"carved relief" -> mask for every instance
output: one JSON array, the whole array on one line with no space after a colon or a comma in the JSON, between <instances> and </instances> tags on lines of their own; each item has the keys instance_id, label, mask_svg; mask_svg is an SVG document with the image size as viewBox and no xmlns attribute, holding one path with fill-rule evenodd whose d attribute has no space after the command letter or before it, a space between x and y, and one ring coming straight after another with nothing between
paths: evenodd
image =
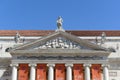
<instances>
[{"instance_id":1,"label":"carved relief","mask_svg":"<svg viewBox=\"0 0 120 80\"><path fill-rule=\"evenodd\" d=\"M54 48L68 49L81 49L86 48L82 46L77 43L66 39L62 37L57 37L57 38L50 40L36 48L35 49L41 48L40 49Z\"/></svg>"}]
</instances>

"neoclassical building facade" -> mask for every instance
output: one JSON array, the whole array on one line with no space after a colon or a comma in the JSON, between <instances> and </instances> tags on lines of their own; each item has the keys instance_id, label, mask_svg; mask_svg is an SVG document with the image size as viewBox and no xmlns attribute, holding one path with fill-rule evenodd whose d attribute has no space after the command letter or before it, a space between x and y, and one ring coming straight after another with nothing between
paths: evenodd
<instances>
[{"instance_id":1,"label":"neoclassical building facade","mask_svg":"<svg viewBox=\"0 0 120 80\"><path fill-rule=\"evenodd\" d=\"M120 31L79 31L81 30L75 31L73 30L69 31L61 29L57 29L56 31L52 30L46 31L48 30L41 31L43 30L17 30L19 31L13 30L1 30L0 33L0 80L120 80L120 48L119 50L120 44Z\"/></svg>"}]
</instances>

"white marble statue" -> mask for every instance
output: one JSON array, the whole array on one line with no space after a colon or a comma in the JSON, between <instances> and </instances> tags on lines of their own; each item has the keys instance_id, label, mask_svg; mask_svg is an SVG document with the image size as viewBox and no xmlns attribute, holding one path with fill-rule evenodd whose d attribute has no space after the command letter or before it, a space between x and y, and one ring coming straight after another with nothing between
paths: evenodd
<instances>
[{"instance_id":1,"label":"white marble statue","mask_svg":"<svg viewBox=\"0 0 120 80\"><path fill-rule=\"evenodd\" d=\"M18 43L20 42L20 35L17 31L16 34L14 38L15 42Z\"/></svg>"},{"instance_id":2,"label":"white marble statue","mask_svg":"<svg viewBox=\"0 0 120 80\"><path fill-rule=\"evenodd\" d=\"M106 39L106 36L105 32L102 32L101 37L101 44L104 44Z\"/></svg>"},{"instance_id":3,"label":"white marble statue","mask_svg":"<svg viewBox=\"0 0 120 80\"><path fill-rule=\"evenodd\" d=\"M63 20L60 15L57 20L57 24L58 30L62 30L62 24Z\"/></svg>"}]
</instances>

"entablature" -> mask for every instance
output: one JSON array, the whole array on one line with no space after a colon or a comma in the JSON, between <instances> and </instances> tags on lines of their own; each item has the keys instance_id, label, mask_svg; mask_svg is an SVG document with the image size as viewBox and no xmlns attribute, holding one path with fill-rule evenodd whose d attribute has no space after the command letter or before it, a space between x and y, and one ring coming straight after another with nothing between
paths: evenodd
<instances>
[{"instance_id":1,"label":"entablature","mask_svg":"<svg viewBox=\"0 0 120 80\"><path fill-rule=\"evenodd\" d=\"M53 56L58 55L56 56L63 55L72 55L70 56L75 55L88 56L96 56L94 55L103 56L107 56L111 53L107 51L102 51L98 50L100 51L96 50L88 50L84 49L86 50L82 49L33 49L31 50L19 50L11 51L11 55L14 55L12 56L17 55L31 55L29 56L34 55L38 55L36 56L41 55L55 55Z\"/></svg>"}]
</instances>

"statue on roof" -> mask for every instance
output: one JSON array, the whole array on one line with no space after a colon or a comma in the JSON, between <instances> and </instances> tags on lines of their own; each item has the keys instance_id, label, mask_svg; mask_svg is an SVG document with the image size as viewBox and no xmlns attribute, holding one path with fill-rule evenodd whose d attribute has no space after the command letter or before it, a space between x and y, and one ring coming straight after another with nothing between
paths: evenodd
<instances>
[{"instance_id":1,"label":"statue on roof","mask_svg":"<svg viewBox=\"0 0 120 80\"><path fill-rule=\"evenodd\" d=\"M59 16L57 20L57 24L58 30L62 30L62 24L63 20L61 16Z\"/></svg>"},{"instance_id":2,"label":"statue on roof","mask_svg":"<svg viewBox=\"0 0 120 80\"><path fill-rule=\"evenodd\" d=\"M20 42L20 35L17 31L16 34L14 38L15 42L18 43Z\"/></svg>"},{"instance_id":3,"label":"statue on roof","mask_svg":"<svg viewBox=\"0 0 120 80\"><path fill-rule=\"evenodd\" d=\"M104 44L106 39L106 33L104 32L102 32L101 37L101 44Z\"/></svg>"}]
</instances>

